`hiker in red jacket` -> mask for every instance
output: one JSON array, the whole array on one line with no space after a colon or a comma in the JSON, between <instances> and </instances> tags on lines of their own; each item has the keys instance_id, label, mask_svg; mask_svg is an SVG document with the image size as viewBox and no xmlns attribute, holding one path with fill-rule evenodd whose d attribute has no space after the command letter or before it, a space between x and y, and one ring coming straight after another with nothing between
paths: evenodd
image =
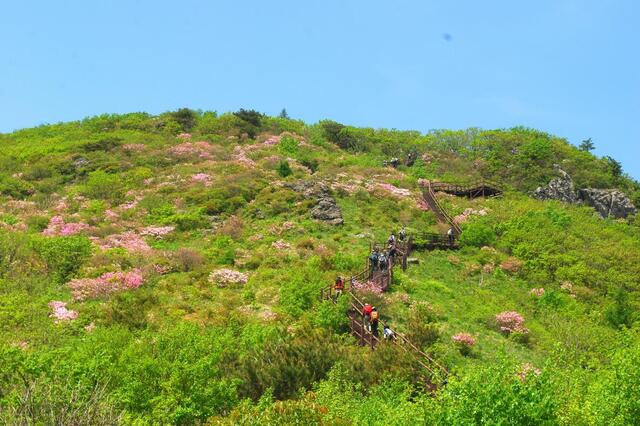
<instances>
[{"instance_id":1,"label":"hiker in red jacket","mask_svg":"<svg viewBox=\"0 0 640 426\"><path fill-rule=\"evenodd\" d=\"M342 277L338 276L336 279L334 286L335 293L335 297L336 299L340 296L341 296L344 290L345 285L344 284L344 280Z\"/></svg>"},{"instance_id":2,"label":"hiker in red jacket","mask_svg":"<svg viewBox=\"0 0 640 426\"><path fill-rule=\"evenodd\" d=\"M365 303L362 313L364 322L364 327L369 331L371 331L371 327L370 323L371 319L371 314L373 310L373 306L368 303Z\"/></svg>"}]
</instances>

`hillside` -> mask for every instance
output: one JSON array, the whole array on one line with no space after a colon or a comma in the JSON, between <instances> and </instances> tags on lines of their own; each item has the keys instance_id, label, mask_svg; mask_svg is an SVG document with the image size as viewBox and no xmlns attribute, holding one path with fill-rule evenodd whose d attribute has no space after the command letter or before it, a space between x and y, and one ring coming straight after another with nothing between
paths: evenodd
<instances>
[{"instance_id":1,"label":"hillside","mask_svg":"<svg viewBox=\"0 0 640 426\"><path fill-rule=\"evenodd\" d=\"M640 315L640 218L604 218L587 204L533 199L532 192L558 176L558 166L572 177L575 188L618 189L640 207L640 184L624 174L614 158L598 158L560 138L530 129L417 132L349 127L329 120L314 124L247 111L221 115L184 109L155 116L142 113L103 116L0 134L0 420L9 424L222 424L633 424L640 416ZM388 291L360 290L357 296L378 307L382 319L450 372L433 375L397 345L381 341L373 351L349 335L348 296L320 302L319 293L339 276L349 277L365 268L372 244L382 243L404 226L415 244L406 270L395 267ZM444 235L449 227L424 202L423 191L428 181L456 183L493 182L504 191L499 197L462 197L438 192L439 203L463 228L454 250L427 247L429 233ZM396 156L398 167L384 164Z\"/></svg>"}]
</instances>

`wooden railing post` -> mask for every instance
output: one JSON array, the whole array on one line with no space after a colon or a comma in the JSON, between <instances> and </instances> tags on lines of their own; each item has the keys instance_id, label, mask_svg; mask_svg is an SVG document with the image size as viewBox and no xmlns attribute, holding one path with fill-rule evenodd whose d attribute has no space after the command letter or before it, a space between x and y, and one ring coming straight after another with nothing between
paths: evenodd
<instances>
[{"instance_id":1,"label":"wooden railing post","mask_svg":"<svg viewBox=\"0 0 640 426\"><path fill-rule=\"evenodd\" d=\"M364 338L365 327L364 326L364 318L363 316L361 323L360 338L360 342L361 346L364 346L365 343Z\"/></svg>"}]
</instances>

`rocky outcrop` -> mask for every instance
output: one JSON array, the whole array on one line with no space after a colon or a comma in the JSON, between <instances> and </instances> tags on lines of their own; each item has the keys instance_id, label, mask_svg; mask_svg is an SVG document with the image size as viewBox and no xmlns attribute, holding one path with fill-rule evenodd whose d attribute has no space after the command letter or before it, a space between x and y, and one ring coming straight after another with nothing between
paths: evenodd
<instances>
[{"instance_id":1,"label":"rocky outcrop","mask_svg":"<svg viewBox=\"0 0 640 426\"><path fill-rule=\"evenodd\" d=\"M628 197L623 192L616 190L586 188L578 190L578 196L581 201L588 205L593 207L603 217L625 218L629 215L637 214L637 209Z\"/></svg>"},{"instance_id":2,"label":"rocky outcrop","mask_svg":"<svg viewBox=\"0 0 640 426\"><path fill-rule=\"evenodd\" d=\"M569 203L583 203L593 207L603 217L625 218L629 215L637 214L637 210L631 201L623 192L613 189L600 189L588 188L575 190L573 181L570 176L565 172L558 168L559 177L552 179L546 187L539 187L534 191L533 196L538 199L543 200L558 200Z\"/></svg>"},{"instance_id":3,"label":"rocky outcrop","mask_svg":"<svg viewBox=\"0 0 640 426\"><path fill-rule=\"evenodd\" d=\"M533 196L538 199L543 200L558 200L569 203L574 203L578 202L578 197L574 187L574 184L572 179L567 173L560 169L558 169L560 176L551 180L546 187L539 187L534 191Z\"/></svg>"},{"instance_id":4,"label":"rocky outcrop","mask_svg":"<svg viewBox=\"0 0 640 426\"><path fill-rule=\"evenodd\" d=\"M311 199L315 199L316 205L311 209L310 213L312 218L319 220L332 225L342 225L344 222L341 211L335 200L330 194L329 188L323 182L300 181L298 183L286 184L286 186L302 195L306 198Z\"/></svg>"}]
</instances>

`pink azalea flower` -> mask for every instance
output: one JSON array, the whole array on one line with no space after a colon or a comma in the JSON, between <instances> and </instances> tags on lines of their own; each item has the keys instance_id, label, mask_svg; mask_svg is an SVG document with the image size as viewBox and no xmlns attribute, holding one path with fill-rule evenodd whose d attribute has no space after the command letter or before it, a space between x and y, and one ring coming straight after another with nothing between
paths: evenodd
<instances>
[{"instance_id":1,"label":"pink azalea flower","mask_svg":"<svg viewBox=\"0 0 640 426\"><path fill-rule=\"evenodd\" d=\"M175 230L175 226L151 226L144 228L140 231L140 235L148 236L152 236L160 240L162 237L167 235Z\"/></svg>"},{"instance_id":2,"label":"pink azalea flower","mask_svg":"<svg viewBox=\"0 0 640 426\"><path fill-rule=\"evenodd\" d=\"M524 327L524 318L518 313L514 311L504 311L504 312L497 314L495 318L501 330L506 333L517 332L525 334L530 331Z\"/></svg>"},{"instance_id":3,"label":"pink azalea flower","mask_svg":"<svg viewBox=\"0 0 640 426\"><path fill-rule=\"evenodd\" d=\"M211 176L205 173L197 173L191 177L192 181L202 183L207 187L212 185L211 178Z\"/></svg>"},{"instance_id":4,"label":"pink azalea flower","mask_svg":"<svg viewBox=\"0 0 640 426\"><path fill-rule=\"evenodd\" d=\"M130 144L126 144L122 145L122 149L129 152L140 152L144 150L145 146L144 144L136 143L128 143Z\"/></svg>"},{"instance_id":5,"label":"pink azalea flower","mask_svg":"<svg viewBox=\"0 0 640 426\"><path fill-rule=\"evenodd\" d=\"M459 333L452 336L452 340L457 344L464 346L470 347L475 345L476 341L474 337L471 334L462 332L464 333Z\"/></svg>"},{"instance_id":6,"label":"pink azalea flower","mask_svg":"<svg viewBox=\"0 0 640 426\"><path fill-rule=\"evenodd\" d=\"M533 288L529 291L532 296L539 297L537 298L542 297L545 293L545 289L541 287L542 288Z\"/></svg>"},{"instance_id":7,"label":"pink azalea flower","mask_svg":"<svg viewBox=\"0 0 640 426\"><path fill-rule=\"evenodd\" d=\"M288 243L282 240L279 240L272 243L272 247L278 250L285 250L291 248L291 245Z\"/></svg>"},{"instance_id":8,"label":"pink azalea flower","mask_svg":"<svg viewBox=\"0 0 640 426\"><path fill-rule=\"evenodd\" d=\"M248 280L248 275L235 270L227 269L219 269L210 273L209 278L209 282L215 284L219 287L225 287L232 284L246 284Z\"/></svg>"},{"instance_id":9,"label":"pink azalea flower","mask_svg":"<svg viewBox=\"0 0 640 426\"><path fill-rule=\"evenodd\" d=\"M85 231L91 228L89 225L84 223L65 223L64 219L60 216L55 216L50 219L49 224L45 230L43 230L42 234L48 236L65 236L74 235Z\"/></svg>"},{"instance_id":10,"label":"pink azalea flower","mask_svg":"<svg viewBox=\"0 0 640 426\"><path fill-rule=\"evenodd\" d=\"M108 272L97 278L74 279L68 283L74 299L80 301L98 297L125 290L138 288L143 284L144 280L142 273L138 268L127 272Z\"/></svg>"},{"instance_id":11,"label":"pink azalea flower","mask_svg":"<svg viewBox=\"0 0 640 426\"><path fill-rule=\"evenodd\" d=\"M135 232L129 231L123 233L110 235L101 241L96 238L92 239L101 249L105 250L115 248L123 248L134 253L147 253L151 251L151 247L138 235Z\"/></svg>"},{"instance_id":12,"label":"pink azalea flower","mask_svg":"<svg viewBox=\"0 0 640 426\"><path fill-rule=\"evenodd\" d=\"M377 187L382 189L397 197L403 198L411 196L411 192L407 189L399 188L391 184L385 183L379 183L378 182Z\"/></svg>"},{"instance_id":13,"label":"pink azalea flower","mask_svg":"<svg viewBox=\"0 0 640 426\"><path fill-rule=\"evenodd\" d=\"M61 321L68 321L76 319L78 315L77 311L66 309L66 303L61 301L50 301L49 306L53 312L49 315L57 320L54 321L57 323Z\"/></svg>"}]
</instances>

